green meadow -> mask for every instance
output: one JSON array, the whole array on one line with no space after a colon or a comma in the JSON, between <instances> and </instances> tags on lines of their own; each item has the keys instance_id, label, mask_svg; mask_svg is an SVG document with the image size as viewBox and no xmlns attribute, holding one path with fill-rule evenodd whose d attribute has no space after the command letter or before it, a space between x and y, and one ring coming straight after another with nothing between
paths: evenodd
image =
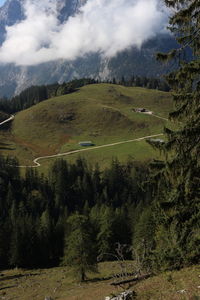
<instances>
[{"instance_id":1,"label":"green meadow","mask_svg":"<svg viewBox=\"0 0 200 300\"><path fill-rule=\"evenodd\" d=\"M97 146L124 141L151 135L162 133L164 127L170 123L154 116L134 112L134 108L143 107L152 111L155 115L166 118L172 109L172 101L170 93L135 87L127 87L109 84L96 84L85 86L71 94L49 99L16 114L14 120L8 129L1 128L0 132L1 144L1 152L5 155L17 156L21 165L32 165L35 157L50 155L81 149L78 143L81 141L91 141ZM66 156L65 159L72 161L80 155L93 163L99 162L102 168L106 167L113 157L117 158L121 161L126 161L129 157L142 161L154 158L158 158L160 154L154 150L144 141L139 141L111 147L85 151L82 153ZM40 162L42 171L47 169L52 160L48 159Z\"/></svg>"},{"instance_id":2,"label":"green meadow","mask_svg":"<svg viewBox=\"0 0 200 300\"><path fill-rule=\"evenodd\" d=\"M90 274L87 281L84 283L78 283L74 278L73 272L70 268L64 267L60 267L47 269L27 270L18 269L5 271L1 272L0 285L1 283L0 294L0 299L33 300L44 300L46 296L56 300L104 300L106 296L113 294L117 295L123 290L119 287L117 288L110 285L114 280L113 277L115 273L120 271L119 263L115 262L105 262L99 264L97 274ZM185 299L197 300L200 298L199 277L200 270L198 266L194 266L177 271L169 271L142 281L137 282L131 285L130 289L135 291L137 300L187 300Z\"/></svg>"}]
</instances>

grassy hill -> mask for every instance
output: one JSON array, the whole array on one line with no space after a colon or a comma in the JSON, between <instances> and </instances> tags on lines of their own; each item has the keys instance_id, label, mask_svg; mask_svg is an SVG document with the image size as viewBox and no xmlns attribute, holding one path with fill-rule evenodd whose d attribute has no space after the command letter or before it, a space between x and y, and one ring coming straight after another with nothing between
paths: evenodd
<instances>
[{"instance_id":1,"label":"grassy hill","mask_svg":"<svg viewBox=\"0 0 200 300\"><path fill-rule=\"evenodd\" d=\"M9 130L0 130L0 137L2 144L2 153L17 156L21 164L30 165L33 159L39 156L51 155L81 148L77 142L84 140L91 140L96 146L100 145L132 139L150 135L162 133L163 127L167 122L153 116L136 113L132 110L137 107L144 107L152 111L157 115L163 117L167 117L169 112L172 108L172 103L170 94L164 92L139 88L126 87L109 84L97 84L86 86L72 94L65 95L47 100L17 114ZM154 151L145 141L132 144L126 144L92 151L84 152L84 156L92 162L99 161L103 167L113 157L117 157L121 160L125 160L129 155L140 160L146 160L158 155ZM66 158L72 160L77 158L77 154ZM50 162L48 159L48 162L44 161L43 165L47 167Z\"/></svg>"},{"instance_id":2,"label":"grassy hill","mask_svg":"<svg viewBox=\"0 0 200 300\"><path fill-rule=\"evenodd\" d=\"M117 294L121 292L120 288L114 288L109 284L114 281L108 278L112 276L115 272L119 272L119 268L116 262L99 263L99 273L89 276L90 280L85 283L80 284L75 281L72 269L65 267L61 267L49 269L35 270L22 270L18 269L1 272L0 284L1 282L0 297L2 299L30 300L34 299L43 300L47 296L55 300L103 300L111 294ZM196 300L200 299L200 280L199 276L200 268L197 266L181 269L180 271L166 272L161 274L139 282L135 284L130 288L136 292L136 300L183 300L185 299Z\"/></svg>"}]
</instances>

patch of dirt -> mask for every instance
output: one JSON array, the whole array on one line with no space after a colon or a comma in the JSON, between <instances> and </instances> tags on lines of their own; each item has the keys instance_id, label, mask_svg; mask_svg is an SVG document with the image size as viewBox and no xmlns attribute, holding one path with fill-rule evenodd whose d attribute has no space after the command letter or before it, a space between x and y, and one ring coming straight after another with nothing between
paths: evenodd
<instances>
[{"instance_id":1,"label":"patch of dirt","mask_svg":"<svg viewBox=\"0 0 200 300\"><path fill-rule=\"evenodd\" d=\"M123 103L127 104L131 104L135 101L134 100L133 98L120 93L119 96L119 100Z\"/></svg>"},{"instance_id":2,"label":"patch of dirt","mask_svg":"<svg viewBox=\"0 0 200 300\"><path fill-rule=\"evenodd\" d=\"M72 121L76 119L76 114L73 112L69 112L61 114L58 118L58 121L61 123L67 123Z\"/></svg>"},{"instance_id":3,"label":"patch of dirt","mask_svg":"<svg viewBox=\"0 0 200 300\"><path fill-rule=\"evenodd\" d=\"M134 99L131 97L125 95L116 90L114 87L109 87L108 89L108 93L111 94L112 94L113 98L121 102L126 104L130 104L134 102Z\"/></svg>"},{"instance_id":4,"label":"patch of dirt","mask_svg":"<svg viewBox=\"0 0 200 300\"><path fill-rule=\"evenodd\" d=\"M71 138L70 135L64 135L60 137L59 142L59 146L63 146L62 145L70 142L71 141L70 138Z\"/></svg>"},{"instance_id":5,"label":"patch of dirt","mask_svg":"<svg viewBox=\"0 0 200 300\"><path fill-rule=\"evenodd\" d=\"M23 146L25 148L32 150L35 154L36 155L50 155L55 154L54 150L52 149L50 150L49 148L48 150L41 147L39 145L33 144L22 139L18 137L14 136L14 138L13 138L15 143L21 145L19 146Z\"/></svg>"}]
</instances>

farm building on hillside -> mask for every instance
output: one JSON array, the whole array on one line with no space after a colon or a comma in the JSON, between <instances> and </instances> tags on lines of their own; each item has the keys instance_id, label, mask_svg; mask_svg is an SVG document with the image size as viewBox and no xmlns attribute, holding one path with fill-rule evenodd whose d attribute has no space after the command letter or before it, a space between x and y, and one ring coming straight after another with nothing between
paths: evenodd
<instances>
[{"instance_id":1,"label":"farm building on hillside","mask_svg":"<svg viewBox=\"0 0 200 300\"><path fill-rule=\"evenodd\" d=\"M166 142L162 139L158 139L160 138L155 139L151 138L150 141L150 142L159 143L163 143Z\"/></svg>"},{"instance_id":2,"label":"farm building on hillside","mask_svg":"<svg viewBox=\"0 0 200 300\"><path fill-rule=\"evenodd\" d=\"M145 113L149 113L150 111L144 108L134 108L133 110L134 112Z\"/></svg>"},{"instance_id":3,"label":"farm building on hillside","mask_svg":"<svg viewBox=\"0 0 200 300\"><path fill-rule=\"evenodd\" d=\"M79 142L79 145L84 147L93 146L95 146L93 145L95 144L90 141L81 141L83 142Z\"/></svg>"}]
</instances>

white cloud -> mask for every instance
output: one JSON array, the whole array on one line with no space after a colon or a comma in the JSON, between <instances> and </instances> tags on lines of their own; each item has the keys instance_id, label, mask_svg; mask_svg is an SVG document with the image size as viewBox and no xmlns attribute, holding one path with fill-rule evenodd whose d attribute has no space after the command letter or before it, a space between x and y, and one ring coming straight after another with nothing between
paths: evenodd
<instances>
[{"instance_id":1,"label":"white cloud","mask_svg":"<svg viewBox=\"0 0 200 300\"><path fill-rule=\"evenodd\" d=\"M0 50L0 62L5 63L13 63L17 65L34 65L54 60L61 59L72 60L80 56L93 52L98 52L107 57L115 56L119 52L132 46L141 47L142 43L165 29L166 22L166 12L160 9L160 0L89 0L74 17L70 17L64 24L59 24L56 8L56 0L28 0L25 4L25 14L26 18L22 22L6 28L7 32L6 39Z\"/></svg>"}]
</instances>

